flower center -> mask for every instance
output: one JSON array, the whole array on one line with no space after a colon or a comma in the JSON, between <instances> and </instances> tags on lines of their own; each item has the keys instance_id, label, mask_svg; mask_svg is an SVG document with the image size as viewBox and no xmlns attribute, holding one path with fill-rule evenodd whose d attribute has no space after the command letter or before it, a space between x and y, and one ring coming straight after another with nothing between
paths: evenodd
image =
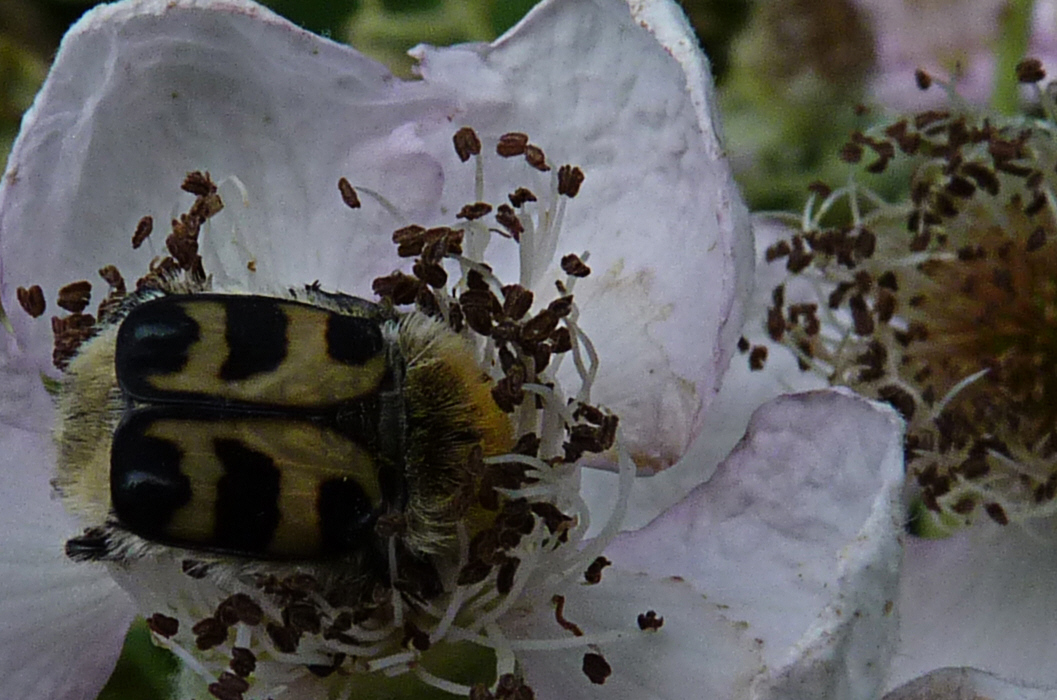
<instances>
[{"instance_id":1,"label":"flower center","mask_svg":"<svg viewBox=\"0 0 1057 700\"><path fill-rule=\"evenodd\" d=\"M285 561L216 552L217 535L197 521L188 530L208 545L197 550L191 535L174 535L164 523L157 541L121 521L108 500L94 503L80 471L61 467L57 485L70 508L91 522L83 535L66 543L71 559L107 562L112 575L138 602L158 643L172 650L221 699L318 693L311 686L369 688L401 676L386 692L393 692L408 678L444 692L477 698L522 696L518 649L581 649L590 682L603 683L610 672L600 646L659 627L663 620L650 610L627 630L585 631L565 617L563 590L573 585L598 583L608 562L600 556L621 522L635 468L620 444L617 418L589 402L599 357L578 323L579 312L572 293L578 279L588 276L587 254L563 256L556 298L533 313L533 292L555 252L567 200L575 197L585 176L568 164L555 169L525 134L509 133L497 138L496 155L522 158L537 178L535 191L517 186L499 207L483 201L482 143L470 128L455 135L455 148L462 162L474 159L477 201L467 204L447 226L402 226L392 234L400 257L413 258L411 274L397 272L373 282L381 301L380 340L397 359L387 358L400 396L380 392L370 400L400 406L396 426L409 446L395 451L408 465L400 476L380 476L374 491L396 490L385 512L371 516L374 550L357 549L338 561ZM221 307L232 297L208 296L212 281L197 250L207 222L224 207L209 174L191 173L182 188L197 198L189 211L174 221L165 258L156 259L130 296L119 272L110 266L100 273L111 289L94 317L85 313L92 285L80 281L60 289L59 305L71 315L53 320L56 365L78 375L80 356L114 334L109 329L128 318L131 309L158 294L179 294L192 320L209 309L195 307L197 293ZM590 515L579 493L579 460L584 453L616 452L621 476L620 500L598 538L584 541ZM500 624L506 614L554 606L554 639L507 639ZM242 432L196 443L207 461L218 442L260 459L292 452L294 443L278 433L254 453ZM519 283L504 284L483 260L493 238L497 245L519 245ZM379 194L356 188L342 177L338 193L352 210L374 203L394 213L400 209ZM318 301L328 308L357 309L365 302L310 286L292 292L294 300ZM288 322L329 318L324 312L260 302ZM45 308L39 287L19 292L25 311L39 316ZM563 391L556 372L564 361L573 362L577 384ZM252 395L240 414L217 413L216 422L234 424L255 411ZM101 424L108 435L130 430L119 411ZM132 238L136 248L150 235L154 222L144 217ZM138 415L151 415L150 391L136 397ZM334 421L368 421L347 408ZM296 446L314 457L324 454L310 444ZM280 520L296 521L299 514L280 510ZM450 386L469 387L455 402ZM450 404L464 423L442 414ZM379 453L391 437L378 433ZM211 428L194 422L192 430L206 434ZM478 442L459 440L470 433L483 436ZM181 326L158 326L177 336ZM335 445L349 445L346 435L337 435ZM159 470L135 479L158 479Z\"/></svg>"},{"instance_id":2,"label":"flower center","mask_svg":"<svg viewBox=\"0 0 1057 700\"><path fill-rule=\"evenodd\" d=\"M790 276L773 293L767 321L768 336L796 352L802 369L819 372L830 382L892 404L908 422L907 463L926 508L964 523L981 511L1000 523L1053 514L1057 483L1057 286L1052 272L1057 264L1054 167L1057 162L1057 127L1051 117L1002 119L977 116L963 108L918 114L852 137L841 153L845 160L856 164L868 156L867 174L908 173L908 199L892 204L854 179L838 191L816 183L797 233L771 245L765 258L773 264L784 263ZM830 225L837 209L845 206L851 215L844 224ZM1038 82L1040 71L1020 70L1023 82ZM767 351L755 348L750 360L759 368ZM1048 93L1038 92L1048 116L1054 114Z\"/></svg>"}]
</instances>

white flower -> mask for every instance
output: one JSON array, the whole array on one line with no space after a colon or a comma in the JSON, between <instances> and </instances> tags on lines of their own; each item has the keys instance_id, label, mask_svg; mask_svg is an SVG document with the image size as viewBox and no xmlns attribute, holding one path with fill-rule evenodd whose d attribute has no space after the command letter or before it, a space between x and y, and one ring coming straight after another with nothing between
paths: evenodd
<instances>
[{"instance_id":1,"label":"white flower","mask_svg":"<svg viewBox=\"0 0 1057 700\"><path fill-rule=\"evenodd\" d=\"M899 595L900 643L886 686L900 699L927 692L942 698L970 692L1028 698L1038 689L1057 690L1053 647L1052 580L1057 461L1054 457L1053 311L1054 107L1049 89L1035 89L1045 115L1008 117L976 112L962 104L906 117L853 136L842 152L848 161L862 161L870 172L908 173L907 199L888 202L870 189L869 175L855 176L835 191L817 185L793 232L757 225L767 261L757 278L770 293L757 293L755 332L793 350L804 377L790 376L790 356L778 351L767 359L784 358L785 367L768 367L763 383L826 381L890 403L908 420L906 444L910 529L931 539L908 538ZM1042 71L1035 61L1024 61L1017 70L1022 83L1038 83ZM843 204L852 213L847 226L833 213Z\"/></svg>"},{"instance_id":2,"label":"white flower","mask_svg":"<svg viewBox=\"0 0 1057 700\"><path fill-rule=\"evenodd\" d=\"M645 529L613 539L632 486L633 466L659 471L678 461L702 427L737 338L754 262L745 211L732 184L715 125L708 67L678 9L664 2L546 2L494 45L416 49L423 81L404 84L350 49L319 39L244 1L148 1L98 7L71 31L13 149L0 194L0 296L8 317L0 361L4 391L0 401L0 529L0 687L9 698L94 698L111 668L133 615L174 614L182 629L172 639L156 624L156 640L174 649L187 664L184 692L226 697L310 697L354 693L391 675L461 692L506 671L494 695L509 697L511 678L535 689L537 697L792 697L866 698L879 692L893 647L900 530L901 427L891 412L837 391L787 398L758 411L743 442L711 479ZM563 549L549 540L541 515L517 550L522 562L508 596L491 577L479 590L493 603L461 602L462 584L424 602L392 601L412 612L436 648L471 641L466 660L485 668L457 684L413 644L402 650L388 627L377 652L346 661L333 655L335 641L305 629L306 648L284 653L244 614L211 650L195 650L190 624L248 585L243 579L183 574L186 551L102 564L67 560L63 545L89 525L66 514L49 486L55 467L50 328L19 310L18 288L54 289L109 265L136 276L163 247L157 231L138 252L127 243L144 214L163 222L185 209L176 188L189 170L212 172L227 207L203 226L201 254L217 288L271 294L318 280L323 288L369 296L370 281L398 267L389 234L406 223L451 224L461 205L483 199L497 203L527 179L542 201L524 210L522 246L497 236L484 252L480 227L467 225L467 258L484 257L500 281L519 281L537 293L537 310L552 296L562 254L589 252L593 273L574 288L578 323L601 357L597 377L566 362L555 378L571 394L591 376L591 401L619 414L622 439L597 464L620 467L615 513L607 519L589 513L577 494L578 464L534 490L578 518ZM547 163L580 165L588 178L576 199L559 198L554 177L495 154L494 143L507 132L524 132L545 150ZM487 144L480 158L461 164L451 137L466 124ZM605 544L613 564L594 586L581 582L580 573ZM257 668L220 675L235 647L254 649ZM337 193L342 176L355 183L364 206L352 212ZM322 657L339 666L326 680L306 671ZM707 465L694 458L678 467L699 482ZM595 540L583 540L588 514L605 523ZM557 416L565 404L551 399L546 410ZM264 608L277 599L259 593Z\"/></svg>"}]
</instances>

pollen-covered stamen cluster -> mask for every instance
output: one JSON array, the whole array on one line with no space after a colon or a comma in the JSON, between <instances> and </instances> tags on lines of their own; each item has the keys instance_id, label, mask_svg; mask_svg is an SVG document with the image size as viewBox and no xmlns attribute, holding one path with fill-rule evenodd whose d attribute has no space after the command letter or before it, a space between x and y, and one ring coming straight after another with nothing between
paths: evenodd
<instances>
[{"instance_id":1,"label":"pollen-covered stamen cluster","mask_svg":"<svg viewBox=\"0 0 1057 700\"><path fill-rule=\"evenodd\" d=\"M532 697L517 660L520 647L542 648L583 649L585 682L604 683L611 671L601 648L626 636L655 631L664 621L651 610L628 622L628 629L589 634L567 619L556 592L570 585L597 584L608 562L598 556L614 532L623 508L618 508L603 536L583 546L589 515L580 497L577 460L585 453L612 450L617 444L617 418L588 402L597 358L576 320L578 313L571 292L575 280L591 273L583 258L567 254L560 265L568 277L556 284L556 298L533 313L534 293L523 284L503 284L479 257L493 235L536 252L521 256L522 264L531 264L556 243L564 200L575 195L583 178L580 169L564 166L553 173L550 191L539 198L524 186L511 192L510 204L493 208L481 199L462 208L455 221L443 226L403 226L392 235L400 256L413 259L411 274L399 272L374 281L374 291L395 308L414 305L418 313L439 319L476 346L480 368L493 376L492 397L514 426L515 440L506 454L484 456L479 448L469 454L461 483L449 493L445 518L455 523L451 542L433 542L430 553L416 552L406 543L412 523L398 514L380 518L375 532L389 544L387 575L368 580L361 576L345 577L333 567L247 566L233 581L224 566L186 558L179 564L185 576L211 586L221 579L228 594L218 605L184 606L178 615L168 613L161 602L151 625L157 637L209 682L209 693L222 700L243 698L261 688L312 682L356 685L358 675L415 675L425 683L454 694L486 700ZM464 685L447 680L434 652L466 642L494 661L494 682ZM555 608L554 639L506 639L498 622L514 607ZM508 133L498 140L497 155L522 155L533 172L552 172L542 151L522 135ZM567 401L552 372L567 354L579 369L580 384ZM455 138L457 153L481 156L476 134L464 128ZM353 209L362 205L356 189L344 179L337 184L343 201ZM620 456L625 487L635 470L626 455ZM522 270L521 280L532 279L540 270ZM451 267L462 277L450 285ZM486 223L492 210L497 228ZM478 161L478 190L483 189Z\"/></svg>"},{"instance_id":2,"label":"pollen-covered stamen cluster","mask_svg":"<svg viewBox=\"0 0 1057 700\"><path fill-rule=\"evenodd\" d=\"M515 187L499 207L483 201L481 142L475 132L465 127L454 136L455 149L463 163L475 157L477 200L461 208L454 223L440 227L404 226L392 234L400 256L414 258L411 275L399 272L375 281L374 291L397 306L414 304L419 311L443 319L452 329L476 341L483 367L490 368L495 381L492 394L497 405L511 416L518 438L509 454L485 459L467 471L475 476L467 494L457 500L467 514L475 507L497 515L484 527L467 522L454 589L445 585L448 607L430 637L471 641L496 651L498 684L489 690L476 686L469 695L482 698L522 697L504 690L504 684L517 678L516 650L520 640L505 640L494 623L514 604L551 605L553 592L581 577L596 584L607 561L597 557L614 528L585 548L579 546L589 516L578 494L577 462L584 453L611 451L617 440L617 417L590 404L590 389L597 362L593 346L577 325L578 312L571 292L576 280L591 274L584 259L571 253L560 260L567 278L556 283L557 297L532 314L536 295L527 287L553 255L566 200L576 196L585 177L579 168L565 165L553 170L542 151L519 132L499 136L495 152L502 157L523 157L532 171L552 174L549 191L539 198L529 187ZM492 235L518 244L522 266L519 284L503 284L480 258ZM594 683L603 683L610 672L598 645L622 637L621 631L588 637L576 628L585 652L584 673ZM569 402L553 375L564 356L571 356L581 381ZM464 274L450 290L444 259L455 261ZM651 610L649 622L639 630L656 630L662 623ZM570 632L558 607L556 633ZM624 455L621 467L629 478L634 468ZM458 623L444 629L455 605ZM347 184L338 184L347 202ZM548 643L533 639L536 649ZM568 648L558 639L554 648Z\"/></svg>"},{"instance_id":3,"label":"pollen-covered stamen cluster","mask_svg":"<svg viewBox=\"0 0 1057 700\"><path fill-rule=\"evenodd\" d=\"M151 260L148 273L136 281L136 291L176 285L191 291L200 291L208 282L198 250L200 230L207 220L222 210L223 204L208 173L196 172L188 173L180 188L196 197L189 210L171 222L171 232L165 241L168 254ZM120 308L127 294L126 283L119 270L112 264L99 270L99 275L108 286L107 294L100 302L95 316L84 313L91 299L92 284L85 279L65 285L58 292L57 305L69 313L64 317L53 316L51 320L54 337L53 364L59 369L64 369L83 343L95 335ZM44 293L38 284L27 288L18 287L17 297L24 311L32 317L39 317L46 309ZM139 221L132 236L132 248L139 248L153 231L153 219L147 215Z\"/></svg>"},{"instance_id":4,"label":"pollen-covered stamen cluster","mask_svg":"<svg viewBox=\"0 0 1057 700\"><path fill-rule=\"evenodd\" d=\"M907 166L909 198L893 205L857 182L833 191L820 183L814 185L798 233L769 247L766 260L787 267L788 279L774 290L765 328L771 340L794 350L802 368L821 372L828 380L892 404L908 420L907 463L928 509L967 519L982 511L1000 524L1057 511L1057 280L1057 250L1054 246L1057 181L1057 127L1050 92L1037 89L1045 119L978 117L965 109L924 112L853 137L841 153L851 163L866 162L869 174ZM1026 61L1017 68L1020 82L1035 84L1045 75L1037 61ZM851 212L848 224L826 225L839 203ZM760 366L767 353L753 348L750 362Z\"/></svg>"}]
</instances>

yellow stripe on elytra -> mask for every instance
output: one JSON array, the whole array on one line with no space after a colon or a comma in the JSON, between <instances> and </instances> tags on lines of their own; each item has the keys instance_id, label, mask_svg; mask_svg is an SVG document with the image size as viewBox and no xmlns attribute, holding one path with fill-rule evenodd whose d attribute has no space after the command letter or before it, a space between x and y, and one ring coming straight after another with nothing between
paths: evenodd
<instances>
[{"instance_id":1,"label":"yellow stripe on elytra","mask_svg":"<svg viewBox=\"0 0 1057 700\"><path fill-rule=\"evenodd\" d=\"M191 501L174 512L166 528L166 534L176 540L194 542L207 542L212 540L215 532L215 517L218 481L224 474L224 468L217 459L214 450L215 424L175 420L154 421L145 433L147 437L158 438L178 446L181 453L180 471L190 480Z\"/></svg>"},{"instance_id":2,"label":"yellow stripe on elytra","mask_svg":"<svg viewBox=\"0 0 1057 700\"><path fill-rule=\"evenodd\" d=\"M287 355L275 370L261 373L242 379L227 381L221 378L221 369L229 354L225 334L228 311L224 302L196 299L182 304L184 312L199 325L200 339L189 348L187 363L178 373L151 376L149 382L157 391L207 395L226 400L266 405L305 407L331 405L369 395L377 391L386 373L386 358L382 352L361 365L350 365L336 361L329 355L326 334L330 311L292 303L276 302L287 319Z\"/></svg>"},{"instance_id":3,"label":"yellow stripe on elytra","mask_svg":"<svg viewBox=\"0 0 1057 700\"><path fill-rule=\"evenodd\" d=\"M270 418L241 417L208 422L184 419L161 419L153 422L146 432L147 437L160 438L178 446L182 454L181 471L190 481L192 497L190 502L175 511L165 533L175 540L206 543L215 539L215 517L218 481L226 472L214 449L215 440L235 440L247 449L265 455L271 459L280 476L280 486L277 505L281 517L267 548L272 555L283 556L309 555L322 548L318 503L321 485L326 481L351 479L361 487L375 510L381 506L382 494L375 463L368 452L339 433L306 422Z\"/></svg>"}]
</instances>

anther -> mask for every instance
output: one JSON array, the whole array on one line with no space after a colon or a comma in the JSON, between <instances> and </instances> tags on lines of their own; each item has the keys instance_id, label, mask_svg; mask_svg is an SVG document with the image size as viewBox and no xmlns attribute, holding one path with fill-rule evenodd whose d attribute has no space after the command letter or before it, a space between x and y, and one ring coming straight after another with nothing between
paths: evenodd
<instances>
[{"instance_id":1,"label":"anther","mask_svg":"<svg viewBox=\"0 0 1057 700\"><path fill-rule=\"evenodd\" d=\"M467 162L471 156L479 155L481 151L482 145L480 140L475 131L469 127L462 127L454 134L453 139L455 150L459 158L463 162Z\"/></svg>"},{"instance_id":2,"label":"anther","mask_svg":"<svg viewBox=\"0 0 1057 700\"><path fill-rule=\"evenodd\" d=\"M768 347L761 345L757 345L752 348L749 357L749 366L752 371L757 371L761 370L765 367L768 354Z\"/></svg>"},{"instance_id":3,"label":"anther","mask_svg":"<svg viewBox=\"0 0 1057 700\"><path fill-rule=\"evenodd\" d=\"M153 218L150 216L143 216L138 222L132 237L132 248L137 250L152 232L153 228Z\"/></svg>"},{"instance_id":4,"label":"anther","mask_svg":"<svg viewBox=\"0 0 1057 700\"><path fill-rule=\"evenodd\" d=\"M874 321L865 300L862 295L856 294L849 299L849 306L853 319L855 334L862 336L867 336L873 333L875 326Z\"/></svg>"},{"instance_id":5,"label":"anther","mask_svg":"<svg viewBox=\"0 0 1057 700\"><path fill-rule=\"evenodd\" d=\"M561 269L572 277L585 277L589 275L591 271L589 266L586 265L580 257L574 254L567 254L561 258Z\"/></svg>"},{"instance_id":6,"label":"anther","mask_svg":"<svg viewBox=\"0 0 1057 700\"><path fill-rule=\"evenodd\" d=\"M637 622L640 629L645 631L648 630L656 631L662 627L664 623L664 618L658 616L656 612L652 610L650 610L645 613L638 615Z\"/></svg>"},{"instance_id":7,"label":"anther","mask_svg":"<svg viewBox=\"0 0 1057 700\"><path fill-rule=\"evenodd\" d=\"M520 156L525 154L528 143L528 137L525 133L512 132L501 135L498 141L496 151L499 156L506 157Z\"/></svg>"},{"instance_id":8,"label":"anther","mask_svg":"<svg viewBox=\"0 0 1057 700\"><path fill-rule=\"evenodd\" d=\"M580 168L566 164L560 167L558 173L558 194L572 198L577 195L584 180L584 174Z\"/></svg>"},{"instance_id":9,"label":"anther","mask_svg":"<svg viewBox=\"0 0 1057 700\"><path fill-rule=\"evenodd\" d=\"M585 654L583 658L582 671L593 684L603 685L612 672L612 668L601 654L590 652Z\"/></svg>"},{"instance_id":10,"label":"anther","mask_svg":"<svg viewBox=\"0 0 1057 700\"><path fill-rule=\"evenodd\" d=\"M1047 236L1043 227L1039 226L1034 229L1028 237L1026 244L1026 252L1033 252L1038 250L1045 245Z\"/></svg>"},{"instance_id":11,"label":"anther","mask_svg":"<svg viewBox=\"0 0 1057 700\"><path fill-rule=\"evenodd\" d=\"M864 150L863 147L857 144L848 142L840 149L839 156L842 161L852 164L858 163L862 158Z\"/></svg>"},{"instance_id":12,"label":"anther","mask_svg":"<svg viewBox=\"0 0 1057 700\"><path fill-rule=\"evenodd\" d=\"M431 645L429 635L415 625L414 623L407 621L404 625L404 635L402 644L405 648L412 649L421 652L427 651Z\"/></svg>"},{"instance_id":13,"label":"anther","mask_svg":"<svg viewBox=\"0 0 1057 700\"><path fill-rule=\"evenodd\" d=\"M229 666L234 673L239 676L244 678L253 673L256 668L256 657L250 649L236 646L231 649L231 659Z\"/></svg>"},{"instance_id":14,"label":"anther","mask_svg":"<svg viewBox=\"0 0 1057 700\"><path fill-rule=\"evenodd\" d=\"M486 215L492 211L492 206L485 202L478 202L470 204L464 205L456 215L456 219L474 220L478 219Z\"/></svg>"},{"instance_id":15,"label":"anther","mask_svg":"<svg viewBox=\"0 0 1057 700\"><path fill-rule=\"evenodd\" d=\"M514 580L517 570L520 564L520 560L515 557L507 557L500 566L496 581L496 588L497 592L503 595L509 594L513 588Z\"/></svg>"},{"instance_id":16,"label":"anther","mask_svg":"<svg viewBox=\"0 0 1057 700\"><path fill-rule=\"evenodd\" d=\"M523 187L519 187L513 192L508 195L509 203L515 208L519 208L528 202L533 202L537 201L537 197L529 190Z\"/></svg>"},{"instance_id":17,"label":"anther","mask_svg":"<svg viewBox=\"0 0 1057 700\"><path fill-rule=\"evenodd\" d=\"M519 285L507 285L502 288L504 298L503 305L503 313L509 318L516 321L524 317L526 313L530 310L534 296L531 291Z\"/></svg>"},{"instance_id":18,"label":"anther","mask_svg":"<svg viewBox=\"0 0 1057 700\"><path fill-rule=\"evenodd\" d=\"M993 521L1002 526L1008 525L1010 521L1003 507L998 502L991 502L984 505L984 511Z\"/></svg>"},{"instance_id":19,"label":"anther","mask_svg":"<svg viewBox=\"0 0 1057 700\"><path fill-rule=\"evenodd\" d=\"M211 695L219 700L243 700L243 694L250 689L249 683L243 678L229 672L222 673L217 682L211 684L207 687Z\"/></svg>"},{"instance_id":20,"label":"anther","mask_svg":"<svg viewBox=\"0 0 1057 700\"><path fill-rule=\"evenodd\" d=\"M1019 82L1024 83L1037 83L1041 81L1046 77L1046 73L1040 60L1036 58L1026 58L1018 63L1015 68L1016 76Z\"/></svg>"},{"instance_id":21,"label":"anther","mask_svg":"<svg viewBox=\"0 0 1057 700\"><path fill-rule=\"evenodd\" d=\"M164 638L170 638L176 635L179 630L179 620L159 613L155 613L146 619L147 627L155 634Z\"/></svg>"},{"instance_id":22,"label":"anther","mask_svg":"<svg viewBox=\"0 0 1057 700\"><path fill-rule=\"evenodd\" d=\"M769 263L782 257L788 256L791 251L788 241L781 240L767 247L765 254L765 260Z\"/></svg>"},{"instance_id":23,"label":"anther","mask_svg":"<svg viewBox=\"0 0 1057 700\"><path fill-rule=\"evenodd\" d=\"M807 187L808 191L823 199L829 197L832 192L832 188L820 180L817 180L810 183Z\"/></svg>"},{"instance_id":24,"label":"anther","mask_svg":"<svg viewBox=\"0 0 1057 700\"><path fill-rule=\"evenodd\" d=\"M524 231L524 227L520 220L509 205L503 204L498 207L496 214L496 220L509 234L511 238L516 241L520 241L520 236Z\"/></svg>"},{"instance_id":25,"label":"anther","mask_svg":"<svg viewBox=\"0 0 1057 700\"><path fill-rule=\"evenodd\" d=\"M580 627L566 619L564 615L565 597L560 595L554 595L551 602L555 605L555 620L562 628L570 632L575 636L580 637L584 635Z\"/></svg>"},{"instance_id":26,"label":"anther","mask_svg":"<svg viewBox=\"0 0 1057 700\"><path fill-rule=\"evenodd\" d=\"M38 318L46 311L46 303L42 289L39 285L32 285L30 288L18 287L16 291L17 299L21 307L27 314L33 318Z\"/></svg>"},{"instance_id":27,"label":"anther","mask_svg":"<svg viewBox=\"0 0 1057 700\"><path fill-rule=\"evenodd\" d=\"M351 183L345 177L341 177L338 182L338 187L342 200L349 208L356 209L361 207L361 203L355 190Z\"/></svg>"},{"instance_id":28,"label":"anther","mask_svg":"<svg viewBox=\"0 0 1057 700\"><path fill-rule=\"evenodd\" d=\"M79 314L86 308L90 300L91 292L91 283L85 280L81 280L64 286L59 289L57 303L59 307L74 314Z\"/></svg>"},{"instance_id":29,"label":"anther","mask_svg":"<svg viewBox=\"0 0 1057 700\"><path fill-rule=\"evenodd\" d=\"M545 154L541 148L533 144L528 144L524 150L525 161L532 167L542 172L548 172L551 168L546 162Z\"/></svg>"},{"instance_id":30,"label":"anther","mask_svg":"<svg viewBox=\"0 0 1057 700\"><path fill-rule=\"evenodd\" d=\"M603 570L613 563L602 555L595 559L584 573L584 579L589 584L598 584L601 580Z\"/></svg>"},{"instance_id":31,"label":"anther","mask_svg":"<svg viewBox=\"0 0 1057 700\"><path fill-rule=\"evenodd\" d=\"M301 634L289 627L283 626L273 623L269 623L266 627L266 631L274 645L280 652L287 653L295 653L299 645Z\"/></svg>"},{"instance_id":32,"label":"anther","mask_svg":"<svg viewBox=\"0 0 1057 700\"><path fill-rule=\"evenodd\" d=\"M204 651L219 645L226 641L229 627L215 617L208 617L195 624L192 628L192 632L196 638L195 642L198 649Z\"/></svg>"},{"instance_id":33,"label":"anther","mask_svg":"<svg viewBox=\"0 0 1057 700\"><path fill-rule=\"evenodd\" d=\"M198 197L208 197L217 193L217 187L208 172L194 171L187 173L183 182L181 185L181 189Z\"/></svg>"}]
</instances>

